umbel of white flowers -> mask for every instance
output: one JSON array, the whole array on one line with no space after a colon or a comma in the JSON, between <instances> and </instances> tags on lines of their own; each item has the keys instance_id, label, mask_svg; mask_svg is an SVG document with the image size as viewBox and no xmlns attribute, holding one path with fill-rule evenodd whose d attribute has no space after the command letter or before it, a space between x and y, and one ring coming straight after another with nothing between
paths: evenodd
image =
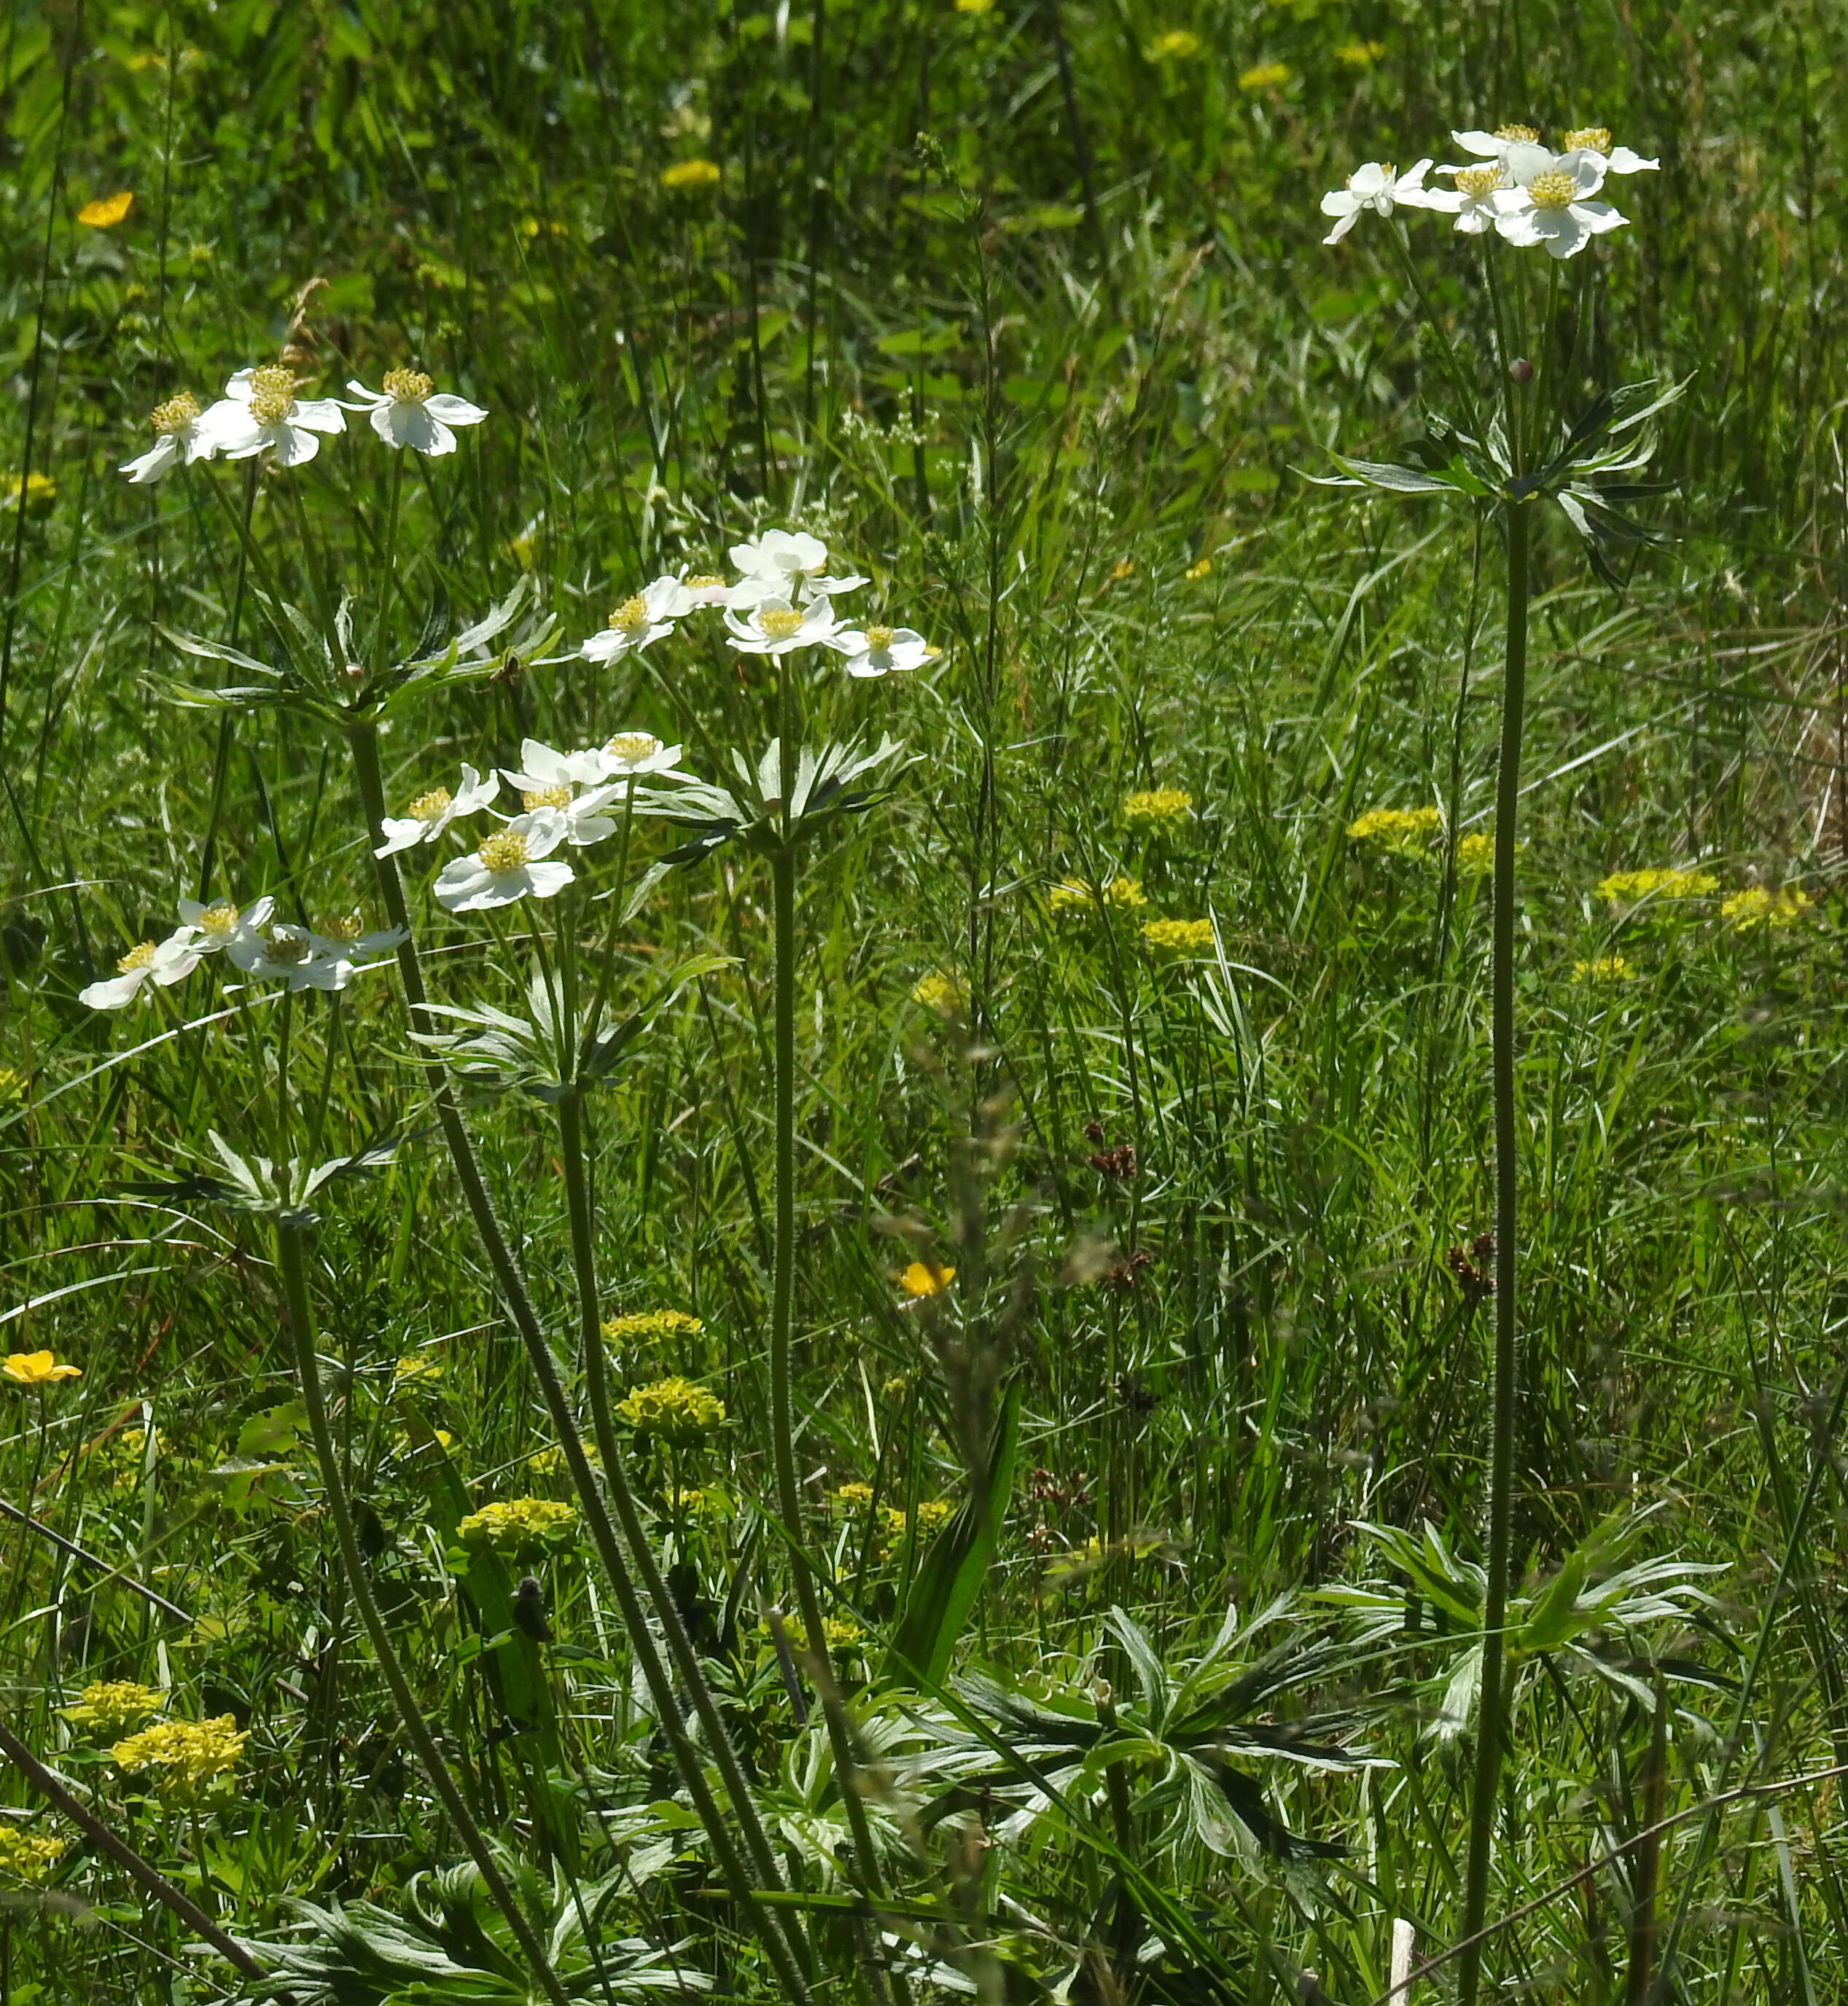
<instances>
[{"instance_id":1,"label":"umbel of white flowers","mask_svg":"<svg viewBox=\"0 0 1848 2006\"><path fill-rule=\"evenodd\" d=\"M1477 236L1492 231L1504 241L1521 248L1543 245L1554 259L1570 258L1594 237L1624 226L1628 220L1600 195L1607 176L1655 170L1660 164L1614 143L1606 128L1581 128L1563 132L1558 152L1546 145L1535 127L1508 124L1493 131L1453 131L1454 143L1474 158L1471 163L1439 166L1435 171L1452 178L1448 188L1425 186L1433 160L1426 156L1402 174L1391 165L1370 161L1356 170L1343 188L1324 194L1320 210L1335 222L1324 243L1341 241L1364 212L1390 216L1399 209L1420 209L1452 215L1456 231Z\"/></svg>"}]
</instances>

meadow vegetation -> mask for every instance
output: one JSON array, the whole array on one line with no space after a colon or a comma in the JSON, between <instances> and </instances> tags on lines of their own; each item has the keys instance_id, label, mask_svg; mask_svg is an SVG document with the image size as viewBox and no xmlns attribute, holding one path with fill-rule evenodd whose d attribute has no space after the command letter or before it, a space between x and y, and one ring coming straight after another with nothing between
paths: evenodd
<instances>
[{"instance_id":1,"label":"meadow vegetation","mask_svg":"<svg viewBox=\"0 0 1848 2006\"><path fill-rule=\"evenodd\" d=\"M0 509L0 2003L917 2002L1825 2001L1845 1996L1847 1480L1841 876L1848 845L1845 17L1809 0L854 0L48 2L11 10L0 50L5 375ZM1363 163L1467 162L1449 135L1530 122L1628 220L1554 260L1529 227L1568 212L1550 154L1480 236L1417 206L1357 213Z\"/></svg>"}]
</instances>

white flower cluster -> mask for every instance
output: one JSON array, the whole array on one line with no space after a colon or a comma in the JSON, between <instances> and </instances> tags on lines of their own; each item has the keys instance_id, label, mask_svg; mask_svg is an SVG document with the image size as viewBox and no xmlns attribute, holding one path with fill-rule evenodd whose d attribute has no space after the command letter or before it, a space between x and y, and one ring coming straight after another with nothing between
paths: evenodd
<instances>
[{"instance_id":1,"label":"white flower cluster","mask_svg":"<svg viewBox=\"0 0 1848 2006\"><path fill-rule=\"evenodd\" d=\"M242 460L267 452L276 465L291 467L312 460L319 452L320 435L343 433L348 411L366 413L376 434L393 447L407 445L427 456L446 455L456 448L454 427L479 424L489 414L461 397L435 392L431 379L421 371L400 368L385 372L383 390L373 392L355 380L347 384L357 402L299 396L300 385L290 366L279 363L241 369L228 379L224 396L203 410L189 392L164 401L150 416L156 436L154 445L120 467L134 484L156 482L174 467L216 457Z\"/></svg>"},{"instance_id":2,"label":"white flower cluster","mask_svg":"<svg viewBox=\"0 0 1848 2006\"><path fill-rule=\"evenodd\" d=\"M734 582L716 575L660 576L614 610L604 631L584 640L579 652L584 659L602 664L639 651L674 632L677 621L700 610L721 609L733 645L740 653L778 656L816 646L843 655L848 674L862 679L914 670L938 658L942 652L910 628L869 623L857 626L836 616L832 600L869 582L862 575L834 576L829 572L827 547L811 533L773 529L730 548L730 556L740 575Z\"/></svg>"},{"instance_id":3,"label":"white flower cluster","mask_svg":"<svg viewBox=\"0 0 1848 2006\"><path fill-rule=\"evenodd\" d=\"M1660 164L1614 143L1608 129L1589 127L1565 132L1557 153L1544 143L1536 128L1511 124L1494 130L1452 132L1453 141L1476 159L1470 164L1439 166L1435 171L1452 178L1451 188L1425 187L1432 160L1422 158L1402 175L1391 165L1368 162L1357 170L1343 187L1323 195L1321 212L1336 220L1324 243L1339 242L1366 210L1389 217L1397 208L1422 209L1453 215L1456 231L1478 236L1492 230L1505 241L1522 248L1543 245L1555 259L1572 257L1595 235L1614 230L1628 222L1600 194L1607 176L1656 169Z\"/></svg>"},{"instance_id":4,"label":"white flower cluster","mask_svg":"<svg viewBox=\"0 0 1848 2006\"><path fill-rule=\"evenodd\" d=\"M170 987L184 980L209 955L221 952L238 970L255 980L283 981L290 991L312 988L330 991L343 989L353 976L377 963L362 963L357 958L396 945L404 937L400 929L371 932L334 928L326 935L289 922L273 922L274 900L265 896L244 910L227 900L209 904L184 897L177 903L181 925L163 941L143 941L118 961L116 974L90 984L79 993L79 1000L93 1008L122 1009L141 996L146 986Z\"/></svg>"},{"instance_id":5,"label":"white flower cluster","mask_svg":"<svg viewBox=\"0 0 1848 2006\"><path fill-rule=\"evenodd\" d=\"M505 769L484 779L465 763L458 790L438 787L410 802L404 816L383 818L385 839L375 853L382 857L438 840L458 819L488 811L502 825L469 853L452 860L439 871L431 889L438 903L453 913L494 909L526 897L551 898L575 880L572 865L552 856L560 846L581 848L604 839L618 826L604 811L643 776L677 779L682 750L644 733L623 733L599 746L566 753L530 737L523 742L519 769ZM509 818L492 810L504 780L518 793L522 811Z\"/></svg>"}]
</instances>

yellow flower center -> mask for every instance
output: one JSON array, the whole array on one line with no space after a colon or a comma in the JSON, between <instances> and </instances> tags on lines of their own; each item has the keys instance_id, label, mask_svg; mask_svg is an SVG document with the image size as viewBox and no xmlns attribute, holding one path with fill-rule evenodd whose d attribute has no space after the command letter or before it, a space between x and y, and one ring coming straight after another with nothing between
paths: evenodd
<instances>
[{"instance_id":1,"label":"yellow flower center","mask_svg":"<svg viewBox=\"0 0 1848 2006\"><path fill-rule=\"evenodd\" d=\"M266 959L275 964L293 966L306 961L310 953L310 944L307 937L297 929L279 927L272 931L266 940L264 951Z\"/></svg>"},{"instance_id":2,"label":"yellow flower center","mask_svg":"<svg viewBox=\"0 0 1848 2006\"><path fill-rule=\"evenodd\" d=\"M1577 196L1579 190L1575 177L1563 171L1551 171L1536 176L1528 185L1528 192L1536 209L1561 210L1568 207Z\"/></svg>"},{"instance_id":3,"label":"yellow flower center","mask_svg":"<svg viewBox=\"0 0 1848 2006\"><path fill-rule=\"evenodd\" d=\"M872 625L865 629L865 637L870 649L882 650L889 648L896 638L896 630L888 626Z\"/></svg>"},{"instance_id":4,"label":"yellow flower center","mask_svg":"<svg viewBox=\"0 0 1848 2006\"><path fill-rule=\"evenodd\" d=\"M609 616L609 627L632 633L639 632L649 624L649 611L645 598L637 594L627 600Z\"/></svg>"},{"instance_id":5,"label":"yellow flower center","mask_svg":"<svg viewBox=\"0 0 1848 2006\"><path fill-rule=\"evenodd\" d=\"M649 758L658 749L660 742L646 733L621 733L613 736L607 741L604 750L610 756L633 764Z\"/></svg>"},{"instance_id":6,"label":"yellow flower center","mask_svg":"<svg viewBox=\"0 0 1848 2006\"><path fill-rule=\"evenodd\" d=\"M286 418L295 402L296 381L292 371L283 364L271 364L255 369L250 380L249 409L259 423L266 425L278 424Z\"/></svg>"},{"instance_id":7,"label":"yellow flower center","mask_svg":"<svg viewBox=\"0 0 1848 2006\"><path fill-rule=\"evenodd\" d=\"M387 371L382 380L385 395L399 402L421 402L431 395L434 386L431 378L424 372L407 368L396 368Z\"/></svg>"},{"instance_id":8,"label":"yellow flower center","mask_svg":"<svg viewBox=\"0 0 1848 2006\"><path fill-rule=\"evenodd\" d=\"M1607 156L1611 151L1611 135L1608 128L1594 127L1569 130L1563 135L1563 149L1567 151L1586 150Z\"/></svg>"},{"instance_id":9,"label":"yellow flower center","mask_svg":"<svg viewBox=\"0 0 1848 2006\"><path fill-rule=\"evenodd\" d=\"M770 607L760 611L759 622L762 632L771 640L783 640L791 638L799 632L803 624L804 614L793 609Z\"/></svg>"},{"instance_id":10,"label":"yellow flower center","mask_svg":"<svg viewBox=\"0 0 1848 2006\"><path fill-rule=\"evenodd\" d=\"M1494 164L1485 164L1479 167L1466 167L1455 171L1454 178L1457 188L1466 196L1479 200L1495 188L1500 181L1500 169Z\"/></svg>"},{"instance_id":11,"label":"yellow flower center","mask_svg":"<svg viewBox=\"0 0 1848 2006\"><path fill-rule=\"evenodd\" d=\"M409 804L407 812L410 817L426 823L437 821L451 805L453 798L449 789L440 787L417 797Z\"/></svg>"},{"instance_id":12,"label":"yellow flower center","mask_svg":"<svg viewBox=\"0 0 1848 2006\"><path fill-rule=\"evenodd\" d=\"M726 582L721 575L702 574L690 575L684 581L688 589L695 590L709 589L723 586Z\"/></svg>"},{"instance_id":13,"label":"yellow flower center","mask_svg":"<svg viewBox=\"0 0 1848 2006\"><path fill-rule=\"evenodd\" d=\"M183 431L199 417L200 409L196 399L188 392L181 392L158 404L150 414L150 421L157 435L167 436Z\"/></svg>"},{"instance_id":14,"label":"yellow flower center","mask_svg":"<svg viewBox=\"0 0 1848 2006\"><path fill-rule=\"evenodd\" d=\"M322 920L321 930L324 936L330 939L348 942L357 941L362 929L362 923L357 913L330 917Z\"/></svg>"},{"instance_id":15,"label":"yellow flower center","mask_svg":"<svg viewBox=\"0 0 1848 2006\"><path fill-rule=\"evenodd\" d=\"M483 868L491 872L498 874L516 872L526 866L529 855L527 840L523 833L505 829L486 839L480 846L477 854Z\"/></svg>"},{"instance_id":16,"label":"yellow flower center","mask_svg":"<svg viewBox=\"0 0 1848 2006\"><path fill-rule=\"evenodd\" d=\"M529 811L547 808L562 809L568 806L572 799L572 790L568 784L560 784L523 791L522 798L525 808Z\"/></svg>"},{"instance_id":17,"label":"yellow flower center","mask_svg":"<svg viewBox=\"0 0 1848 2006\"><path fill-rule=\"evenodd\" d=\"M227 902L220 902L206 909L199 916L196 924L202 933L220 938L230 934L237 926L239 917L238 907Z\"/></svg>"},{"instance_id":18,"label":"yellow flower center","mask_svg":"<svg viewBox=\"0 0 1848 2006\"><path fill-rule=\"evenodd\" d=\"M1499 140L1512 143L1538 143L1540 135L1537 129L1525 124L1512 123L1495 128L1492 136Z\"/></svg>"},{"instance_id":19,"label":"yellow flower center","mask_svg":"<svg viewBox=\"0 0 1848 2006\"><path fill-rule=\"evenodd\" d=\"M138 972L151 966L157 956L157 944L151 941L143 941L118 960L118 972L126 974Z\"/></svg>"}]
</instances>

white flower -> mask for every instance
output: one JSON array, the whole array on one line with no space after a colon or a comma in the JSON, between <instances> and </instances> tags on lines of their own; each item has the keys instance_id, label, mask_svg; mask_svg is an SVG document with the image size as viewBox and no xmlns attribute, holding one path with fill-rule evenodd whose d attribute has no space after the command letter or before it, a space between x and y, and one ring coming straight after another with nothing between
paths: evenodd
<instances>
[{"instance_id":1,"label":"white flower","mask_svg":"<svg viewBox=\"0 0 1848 2006\"><path fill-rule=\"evenodd\" d=\"M905 672L916 669L939 656L942 651L924 640L921 635L910 628L869 625L863 629L843 631L830 645L846 656L845 667L850 676L863 678L881 677L892 671Z\"/></svg>"},{"instance_id":2,"label":"white flower","mask_svg":"<svg viewBox=\"0 0 1848 2006\"><path fill-rule=\"evenodd\" d=\"M228 380L224 398L209 408L198 424L211 445L231 459L247 458L273 449L276 464L286 466L303 464L314 458L320 448L317 434L340 434L345 431L345 416L337 401L326 399L298 399L293 371L280 363L239 371Z\"/></svg>"},{"instance_id":3,"label":"white flower","mask_svg":"<svg viewBox=\"0 0 1848 2006\"><path fill-rule=\"evenodd\" d=\"M474 853L451 860L438 875L433 889L437 901L453 913L485 910L510 904L528 895L544 899L555 896L572 882L576 875L568 863L544 861L565 838L565 818L553 810L542 809L515 818L504 829L486 838Z\"/></svg>"},{"instance_id":4,"label":"white flower","mask_svg":"<svg viewBox=\"0 0 1848 2006\"><path fill-rule=\"evenodd\" d=\"M1451 191L1431 190L1430 206L1456 216L1455 230L1463 234L1482 234L1498 223L1500 213L1494 200L1498 192L1508 186L1503 166L1498 161L1475 165L1440 167L1438 171L1454 176L1456 188Z\"/></svg>"},{"instance_id":5,"label":"white flower","mask_svg":"<svg viewBox=\"0 0 1848 2006\"><path fill-rule=\"evenodd\" d=\"M379 858L438 838L456 818L476 813L497 798L501 784L498 775L491 774L484 780L470 764L461 765L462 783L459 794L440 787L412 800L402 818L384 817L381 825L387 840L375 848L374 854Z\"/></svg>"},{"instance_id":6,"label":"white flower","mask_svg":"<svg viewBox=\"0 0 1848 2006\"><path fill-rule=\"evenodd\" d=\"M1641 157L1626 146L1613 146L1608 128L1588 128L1567 131L1561 137L1562 151L1589 150L1602 156L1610 172L1627 175L1639 172L1659 170L1659 160Z\"/></svg>"},{"instance_id":7,"label":"white flower","mask_svg":"<svg viewBox=\"0 0 1848 2006\"><path fill-rule=\"evenodd\" d=\"M780 656L801 648L836 645L836 638L841 630L827 598L821 597L798 611L785 598L769 598L753 604L743 618L734 607L727 609L724 622L740 652Z\"/></svg>"},{"instance_id":8,"label":"white flower","mask_svg":"<svg viewBox=\"0 0 1848 2006\"><path fill-rule=\"evenodd\" d=\"M604 632L584 640L579 652L583 658L600 663L612 661L632 651L639 651L673 631L673 622L701 604L692 588L678 579L663 575L614 609Z\"/></svg>"},{"instance_id":9,"label":"white flower","mask_svg":"<svg viewBox=\"0 0 1848 2006\"><path fill-rule=\"evenodd\" d=\"M457 444L452 427L478 424L489 414L486 410L451 393L433 392L432 378L420 371L396 368L385 373L382 392L372 392L356 380L349 379L347 388L361 402L343 406L345 410L368 412L370 422L377 435L394 447L409 446L429 457L452 453Z\"/></svg>"},{"instance_id":10,"label":"white flower","mask_svg":"<svg viewBox=\"0 0 1848 2006\"><path fill-rule=\"evenodd\" d=\"M161 941L143 941L118 960L116 975L90 984L79 992L79 1000L90 1008L104 1010L122 1009L136 999L147 983L165 987L181 980L197 966L201 955L184 940L185 928Z\"/></svg>"},{"instance_id":11,"label":"white flower","mask_svg":"<svg viewBox=\"0 0 1848 2006\"><path fill-rule=\"evenodd\" d=\"M343 988L356 970L350 951L361 947L391 944L401 936L396 933L366 937L364 941L330 939L292 922L273 924L227 943L227 956L235 966L258 980L283 980L291 992L312 987L329 992Z\"/></svg>"},{"instance_id":12,"label":"white flower","mask_svg":"<svg viewBox=\"0 0 1848 2006\"><path fill-rule=\"evenodd\" d=\"M671 774L679 765L684 748L681 744L668 745L649 734L637 732L616 734L600 749L603 776L613 780L632 781L646 776Z\"/></svg>"},{"instance_id":13,"label":"white flower","mask_svg":"<svg viewBox=\"0 0 1848 2006\"><path fill-rule=\"evenodd\" d=\"M820 540L807 533L773 529L730 548L730 561L743 575L730 596L730 604L745 608L772 597L794 603L805 581L825 573L827 548Z\"/></svg>"},{"instance_id":14,"label":"white flower","mask_svg":"<svg viewBox=\"0 0 1848 2006\"><path fill-rule=\"evenodd\" d=\"M605 762L600 748L566 755L530 737L523 742L521 770L502 769L504 776L520 794L527 816L541 810L553 812L562 818L564 839L575 847L597 842L614 832L616 825L598 811L609 802L614 790L595 786L604 778ZM509 827L524 818L509 818Z\"/></svg>"},{"instance_id":15,"label":"white flower","mask_svg":"<svg viewBox=\"0 0 1848 2006\"><path fill-rule=\"evenodd\" d=\"M157 482L176 464L190 465L199 459L211 459L216 449L211 438L201 430L201 410L196 399L189 392L181 392L157 406L149 416L157 438L152 448L118 467L135 485Z\"/></svg>"},{"instance_id":16,"label":"white flower","mask_svg":"<svg viewBox=\"0 0 1848 2006\"><path fill-rule=\"evenodd\" d=\"M1561 156L1544 155L1539 164L1522 159L1519 172L1509 167L1520 185L1499 191L1493 198L1497 209L1496 228L1505 241L1523 248L1543 244L1555 259L1568 259L1582 249L1592 236L1621 227L1628 221L1609 203L1595 199L1605 177L1605 161L1596 152L1581 150Z\"/></svg>"},{"instance_id":17,"label":"white flower","mask_svg":"<svg viewBox=\"0 0 1848 2006\"><path fill-rule=\"evenodd\" d=\"M229 900L208 903L184 897L178 901L178 909L182 925L173 938L198 956L227 950L255 938L268 921L273 910L274 900L266 896L242 910Z\"/></svg>"},{"instance_id":18,"label":"white flower","mask_svg":"<svg viewBox=\"0 0 1848 2006\"><path fill-rule=\"evenodd\" d=\"M1370 209L1385 217L1392 215L1396 206L1429 208L1438 206L1422 185L1423 178L1433 164L1428 157L1417 162L1401 176L1392 165L1368 162L1355 171L1343 188L1326 192L1319 206L1322 214L1337 220L1323 243L1337 243L1350 231L1360 213Z\"/></svg>"}]
</instances>

